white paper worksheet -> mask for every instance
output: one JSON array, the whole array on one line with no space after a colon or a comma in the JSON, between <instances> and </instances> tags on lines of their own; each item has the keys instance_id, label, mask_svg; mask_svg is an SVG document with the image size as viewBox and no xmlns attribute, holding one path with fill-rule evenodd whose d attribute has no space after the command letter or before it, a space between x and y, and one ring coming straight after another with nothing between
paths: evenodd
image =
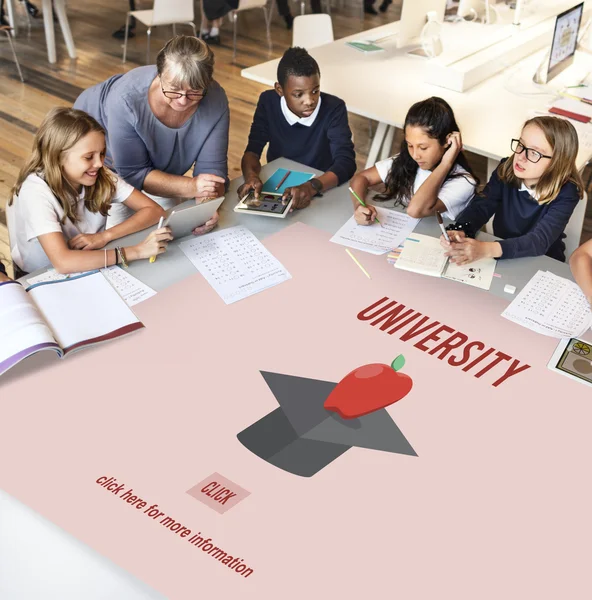
<instances>
[{"instance_id":1,"label":"white paper worksheet","mask_svg":"<svg viewBox=\"0 0 592 600\"><path fill-rule=\"evenodd\" d=\"M410 217L404 213L375 206L380 224L376 223L369 225L358 225L353 216L337 231L330 241L345 246L377 255L385 253L397 247L414 229L420 220Z\"/></svg>"},{"instance_id":2,"label":"white paper worksheet","mask_svg":"<svg viewBox=\"0 0 592 600\"><path fill-rule=\"evenodd\" d=\"M291 275L284 267L259 241L247 228L236 226L183 242L179 246L192 263L227 304L233 303L290 279Z\"/></svg>"},{"instance_id":3,"label":"white paper worksheet","mask_svg":"<svg viewBox=\"0 0 592 600\"><path fill-rule=\"evenodd\" d=\"M580 337L592 324L592 311L582 291L574 282L558 276L550 272L538 271L501 315L506 318L539 333L558 338L567 338Z\"/></svg>"}]
</instances>

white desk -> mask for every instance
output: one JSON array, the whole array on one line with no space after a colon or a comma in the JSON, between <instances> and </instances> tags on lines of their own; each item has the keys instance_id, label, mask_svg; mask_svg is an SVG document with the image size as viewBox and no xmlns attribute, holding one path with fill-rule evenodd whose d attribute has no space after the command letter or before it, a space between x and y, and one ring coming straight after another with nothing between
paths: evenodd
<instances>
[{"instance_id":1,"label":"white desk","mask_svg":"<svg viewBox=\"0 0 592 600\"><path fill-rule=\"evenodd\" d=\"M500 159L510 154L510 140L518 135L522 124L536 110L541 110L553 99L550 95L526 95L519 95L513 92L538 92L529 81L540 61L539 52L515 67L511 67L464 93L460 93L424 83L424 70L426 59L409 56L404 49L396 49L396 39L384 40L385 52L365 54L345 45L345 41L364 38L378 39L398 30L398 21L318 47L312 48L309 53L318 61L321 72L322 90L343 98L349 112L380 122L368 154L367 166L372 166L378 158L387 158L391 153L393 130L389 126L402 127L407 111L412 104L431 96L441 96L452 106L462 132L464 148L488 158L488 173L492 171ZM278 58L243 70L241 76L269 86L275 84ZM581 150L578 156L578 167L583 168L592 154L592 147ZM578 56L578 60L585 60L584 56Z\"/></svg>"},{"instance_id":2,"label":"white desk","mask_svg":"<svg viewBox=\"0 0 592 600\"><path fill-rule=\"evenodd\" d=\"M5 600L165 600L161 596L111 562L0 490L0 599ZM221 214L220 227L228 227L240 224L249 228L261 239L295 222L302 222L333 233L352 215L352 207L346 185L330 191L323 198L315 199L310 207L302 211L296 211L283 220L236 214L232 210L238 199L236 192L243 177L232 180ZM156 262L136 261L130 265L130 273L158 291L195 273L195 269L179 248L177 239ZM500 276L493 279L490 293L510 301L514 297L502 292L505 284L516 285L517 293L537 270L549 270L561 276L571 278L568 266L547 257L537 257L499 262L496 271ZM279 167L310 170L310 168L284 159L279 159L263 167L262 178L268 177ZM433 217L421 221L416 231L435 236L439 235L439 228ZM146 237L146 232L138 232L116 243L136 243ZM46 360L44 352L26 361ZM12 371L2 376L10 378Z\"/></svg>"},{"instance_id":3,"label":"white desk","mask_svg":"<svg viewBox=\"0 0 592 600\"><path fill-rule=\"evenodd\" d=\"M57 58L55 39L55 31L53 19L53 9L52 0L42 0L42 9L48 57L48 61L52 64L56 62ZM69 56L73 59L77 58L76 50L69 24L66 9L66 0L54 0L56 12L62 33L68 50ZM7 8L8 18L15 35L18 33L18 27L15 15L15 0L7 0Z\"/></svg>"}]
</instances>

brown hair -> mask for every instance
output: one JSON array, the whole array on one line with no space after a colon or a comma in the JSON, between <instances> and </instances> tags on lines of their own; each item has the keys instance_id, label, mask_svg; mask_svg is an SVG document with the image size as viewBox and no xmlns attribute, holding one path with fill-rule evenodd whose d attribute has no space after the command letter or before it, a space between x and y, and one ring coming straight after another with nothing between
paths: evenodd
<instances>
[{"instance_id":1,"label":"brown hair","mask_svg":"<svg viewBox=\"0 0 592 600\"><path fill-rule=\"evenodd\" d=\"M85 136L92 132L106 133L96 120L85 112L71 108L61 107L49 111L34 138L32 155L21 170L8 203L12 204L14 197L18 195L24 182L30 174L42 174L46 183L63 208L64 212L63 224L67 218L76 223L78 215L76 210L80 192L65 178L62 168L63 155ZM103 167L98 170L97 181L91 186L84 186L84 197L85 207L91 212L107 216L116 190L115 177Z\"/></svg>"},{"instance_id":2,"label":"brown hair","mask_svg":"<svg viewBox=\"0 0 592 600\"><path fill-rule=\"evenodd\" d=\"M578 151L578 139L576 130L569 121L557 117L547 116L537 116L526 121L522 129L529 125L534 125L540 128L552 149L552 156L546 169L536 185L536 192L539 204L546 204L554 200L558 195L561 189L566 183L571 182L575 184L578 190L580 199L583 198L584 184L575 164ZM512 157L498 167L498 175L501 181L515 187L520 187L522 182L514 173Z\"/></svg>"},{"instance_id":3,"label":"brown hair","mask_svg":"<svg viewBox=\"0 0 592 600\"><path fill-rule=\"evenodd\" d=\"M156 64L159 78L165 70L171 75L170 85L180 86L186 83L192 90L206 90L213 79L214 59L214 54L208 45L200 39L192 36L175 36L167 42L157 55Z\"/></svg>"}]
</instances>

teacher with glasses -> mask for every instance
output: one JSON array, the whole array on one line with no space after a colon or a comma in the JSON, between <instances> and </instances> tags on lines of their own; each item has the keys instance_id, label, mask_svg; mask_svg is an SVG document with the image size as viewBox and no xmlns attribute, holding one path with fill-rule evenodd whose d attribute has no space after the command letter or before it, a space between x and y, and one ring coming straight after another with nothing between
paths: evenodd
<instances>
[{"instance_id":1,"label":"teacher with glasses","mask_svg":"<svg viewBox=\"0 0 592 600\"><path fill-rule=\"evenodd\" d=\"M124 74L116 75L101 83L84 91L73 106L90 114L103 126L107 133L107 150L106 163L131 185L147 194L166 209L187 198L194 197L197 202L223 195L228 174L227 159L229 124L228 100L223 89L213 78L214 55L206 43L197 38L189 36L176 36L167 43L157 56L156 66L139 67ZM118 207L116 202L110 212L108 226L112 226L128 218L126 206ZM217 224L218 213L212 219L194 231L195 234L207 233ZM192 177L185 175L193 165Z\"/></svg>"}]
</instances>

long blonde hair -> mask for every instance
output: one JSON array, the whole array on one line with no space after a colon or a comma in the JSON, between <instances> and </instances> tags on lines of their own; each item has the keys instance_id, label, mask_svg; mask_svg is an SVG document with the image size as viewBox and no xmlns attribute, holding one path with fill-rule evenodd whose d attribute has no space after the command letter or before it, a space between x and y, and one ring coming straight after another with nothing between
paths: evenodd
<instances>
[{"instance_id":1,"label":"long blonde hair","mask_svg":"<svg viewBox=\"0 0 592 600\"><path fill-rule=\"evenodd\" d=\"M580 199L582 199L585 186L576 166L576 159L579 147L577 133L570 121L556 117L546 116L537 116L526 121L522 129L529 125L534 125L540 128L552 149L552 158L535 187L539 205L546 204L552 201L558 196L561 189L566 183L571 182L575 184L578 190ZM498 169L498 174L501 181L515 187L520 187L522 182L514 173L512 158L508 158Z\"/></svg>"},{"instance_id":2,"label":"long blonde hair","mask_svg":"<svg viewBox=\"0 0 592 600\"><path fill-rule=\"evenodd\" d=\"M42 174L45 181L62 206L64 213L62 224L68 219L75 223L78 218L76 210L80 192L65 177L62 167L64 154L86 135L92 132L106 133L96 120L85 112L70 108L62 107L51 110L46 116L35 136L31 156L20 172L9 201L9 206L19 193L24 182L30 174ZM116 188L115 178L102 166L98 172L97 181L91 186L84 186L84 202L87 210L107 217Z\"/></svg>"}]
</instances>

